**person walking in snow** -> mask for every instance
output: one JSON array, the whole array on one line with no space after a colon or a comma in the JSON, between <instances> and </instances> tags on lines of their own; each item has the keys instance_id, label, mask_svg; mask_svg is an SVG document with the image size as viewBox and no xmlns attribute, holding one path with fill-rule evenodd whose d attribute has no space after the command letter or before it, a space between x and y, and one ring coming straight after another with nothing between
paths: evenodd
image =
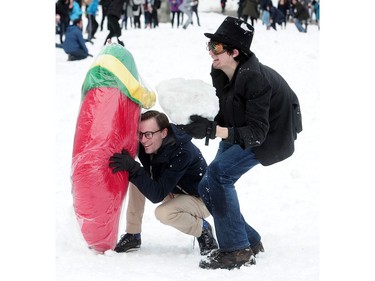
<instances>
[{"instance_id":1,"label":"person walking in snow","mask_svg":"<svg viewBox=\"0 0 375 281\"><path fill-rule=\"evenodd\" d=\"M191 25L192 19L192 13L191 6L192 0L183 0L183 1L179 7L179 10L188 17L183 26L183 29L185 29L187 28L190 23Z\"/></svg>"},{"instance_id":2,"label":"person walking in snow","mask_svg":"<svg viewBox=\"0 0 375 281\"><path fill-rule=\"evenodd\" d=\"M102 18L100 24L100 31L103 31L103 27L105 19L107 15L108 8L111 1L112 0L100 0L100 3L99 3L102 7Z\"/></svg>"},{"instance_id":3,"label":"person walking in snow","mask_svg":"<svg viewBox=\"0 0 375 281\"><path fill-rule=\"evenodd\" d=\"M121 28L119 23L120 17L121 19L122 10L125 0L112 0L110 4L109 5L107 12L107 17L109 33L106 38L104 44L105 45L110 38L115 37L117 38L118 43L124 46L124 42L120 40L121 33L122 35Z\"/></svg>"},{"instance_id":4,"label":"person walking in snow","mask_svg":"<svg viewBox=\"0 0 375 281\"><path fill-rule=\"evenodd\" d=\"M273 6L273 4L271 0L261 0L260 4L261 16L262 24L266 26L267 30L271 29L270 28L270 14L268 10L266 8L267 5L269 5Z\"/></svg>"},{"instance_id":5,"label":"person walking in snow","mask_svg":"<svg viewBox=\"0 0 375 281\"><path fill-rule=\"evenodd\" d=\"M312 15L316 14L315 15L316 24L317 24L319 31L320 29L320 5L319 0L318 1L314 0L311 3Z\"/></svg>"},{"instance_id":6,"label":"person walking in snow","mask_svg":"<svg viewBox=\"0 0 375 281\"><path fill-rule=\"evenodd\" d=\"M170 9L171 15L171 25L173 29L174 25L175 15L177 18L177 29L180 25L180 18L181 10L180 12L179 7L182 2L182 0L169 0Z\"/></svg>"},{"instance_id":7,"label":"person walking in snow","mask_svg":"<svg viewBox=\"0 0 375 281\"><path fill-rule=\"evenodd\" d=\"M128 24L128 20L129 18L130 26L131 27L133 27L133 0L125 0L123 7L121 18L121 28L125 27L124 28L126 31L127 29Z\"/></svg>"},{"instance_id":8,"label":"person walking in snow","mask_svg":"<svg viewBox=\"0 0 375 281\"><path fill-rule=\"evenodd\" d=\"M69 25L70 19L70 10L72 9L73 5L73 0L59 0L55 2L56 16L58 16L58 26L60 38L60 43L63 44L66 30Z\"/></svg>"},{"instance_id":9,"label":"person walking in snow","mask_svg":"<svg viewBox=\"0 0 375 281\"><path fill-rule=\"evenodd\" d=\"M140 144L138 157L143 167L124 150L120 153L115 153L110 159L110 166L114 173L122 171L128 171L130 180L127 214L126 234L122 236L114 251L119 252L126 252L138 249L141 245L141 229L145 203L145 197L154 203L163 202L155 209L155 217L164 224L169 225L186 234L197 237L201 255L206 255L212 250L217 248L217 242L213 236L210 224L205 220L210 214L198 193L198 185L207 167L206 162L198 148L191 141L191 137L180 130L174 125L169 123L168 118L165 114L154 110L150 110L142 114L139 126L139 140Z\"/></svg>"},{"instance_id":10,"label":"person walking in snow","mask_svg":"<svg viewBox=\"0 0 375 281\"><path fill-rule=\"evenodd\" d=\"M309 13L308 9L297 0L292 0L293 8L294 21L295 25L299 32L306 33L307 31L309 15ZM305 28L302 26L305 25Z\"/></svg>"},{"instance_id":11,"label":"person walking in snow","mask_svg":"<svg viewBox=\"0 0 375 281\"><path fill-rule=\"evenodd\" d=\"M277 30L276 25L277 24L281 26L282 27L285 22L285 17L283 13L277 8L271 5L267 5L266 8L267 12L268 10L270 14L270 26L275 30Z\"/></svg>"},{"instance_id":12,"label":"person walking in snow","mask_svg":"<svg viewBox=\"0 0 375 281\"><path fill-rule=\"evenodd\" d=\"M286 24L290 16L290 4L289 0L279 0L278 3L277 7L283 14L285 18L284 21L284 28L286 28Z\"/></svg>"},{"instance_id":13,"label":"person walking in snow","mask_svg":"<svg viewBox=\"0 0 375 281\"><path fill-rule=\"evenodd\" d=\"M198 27L199 25L200 27L200 22L198 12L199 0L192 0L191 4L191 8L192 18L195 13L197 20ZM190 23L193 24L193 21Z\"/></svg>"},{"instance_id":14,"label":"person walking in snow","mask_svg":"<svg viewBox=\"0 0 375 281\"><path fill-rule=\"evenodd\" d=\"M143 4L144 16L144 20L145 28L147 28L151 29L152 27L152 13L153 7L152 9L153 1L155 0L145 0Z\"/></svg>"},{"instance_id":15,"label":"person walking in snow","mask_svg":"<svg viewBox=\"0 0 375 281\"><path fill-rule=\"evenodd\" d=\"M249 17L252 25L254 25L254 21L256 22L259 17L260 13L258 8L259 2L258 0L245 0L243 4L242 15L241 13L241 17L246 23L248 20Z\"/></svg>"},{"instance_id":16,"label":"person walking in snow","mask_svg":"<svg viewBox=\"0 0 375 281\"><path fill-rule=\"evenodd\" d=\"M144 0L133 0L133 12L134 24L134 28L141 28L141 25L140 18L143 12L142 12L143 10Z\"/></svg>"},{"instance_id":17,"label":"person walking in snow","mask_svg":"<svg viewBox=\"0 0 375 281\"><path fill-rule=\"evenodd\" d=\"M217 241L220 249L212 252L207 258L200 261L199 266L206 269L215 269L220 268L227 269L238 268L245 264L255 264L255 255L264 250L260 235L245 219L241 212L235 187L235 183L247 172L259 163L266 166L279 162L291 156L294 151L294 143L298 133L302 131L302 122L298 98L281 75L271 68L260 63L256 56L250 49L255 29L249 24L239 19L232 17L227 17L219 27L215 33L204 33L210 40L207 45L208 50L212 60L211 72L212 82L219 100L219 111L213 121L203 117L195 115L190 117L191 123L177 126L194 138L202 139L207 138L214 139L218 137L222 139L215 157L208 167L198 187L199 193L214 219Z\"/></svg>"},{"instance_id":18,"label":"person walking in snow","mask_svg":"<svg viewBox=\"0 0 375 281\"><path fill-rule=\"evenodd\" d=\"M96 20L96 14L98 10L99 0L91 0L91 2L86 8L86 13L88 20L87 27L86 29L88 33L88 36L87 41L92 42L92 39L95 39L95 35L97 30L98 30L99 25L97 21Z\"/></svg>"},{"instance_id":19,"label":"person walking in snow","mask_svg":"<svg viewBox=\"0 0 375 281\"><path fill-rule=\"evenodd\" d=\"M226 1L228 0L220 0L221 12L223 15L225 13Z\"/></svg>"}]
</instances>

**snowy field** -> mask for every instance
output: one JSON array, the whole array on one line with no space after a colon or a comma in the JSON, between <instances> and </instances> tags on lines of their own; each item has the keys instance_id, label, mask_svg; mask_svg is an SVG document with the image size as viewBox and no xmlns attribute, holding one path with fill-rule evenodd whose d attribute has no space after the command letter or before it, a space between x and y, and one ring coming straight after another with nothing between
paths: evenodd
<instances>
[{"instance_id":1,"label":"snowy field","mask_svg":"<svg viewBox=\"0 0 375 281\"><path fill-rule=\"evenodd\" d=\"M15 94L14 88L20 89L23 94L1 104L2 139L1 154L6 159L2 187L10 186L11 191L1 197L1 212L4 216L1 239L4 243L2 280L30 280L87 281L205 280L300 281L337 280L374 280L365 269L372 266L373 255L367 255L373 245L371 237L375 237L373 227L357 233L362 227L359 223L359 214L367 224L373 224L370 209L374 197L363 193L375 184L363 177L356 177L351 167L356 162L366 174L372 174L371 165L365 165L357 155L352 161L341 157L351 151L371 158L372 149L373 139L361 136L369 127L350 118L340 119L336 114L351 115L351 111L339 109L333 114L334 107L339 105L337 97L322 96L320 81L324 81L326 92L341 91L347 98L346 91L364 90L362 85L345 84L352 77L338 69L339 78L333 76L332 66L323 69L321 57L341 63L340 57L349 57L345 52L338 55L329 48L320 50L321 33L314 24L310 26L307 34L300 34L293 24L289 23L286 30L269 31L258 21L255 25L255 34L251 48L261 62L277 70L286 80L298 95L301 105L304 131L298 136L295 153L291 158L270 167L257 166L241 178L236 187L244 217L261 233L265 251L258 256L256 265L235 270L203 270L198 267L200 257L197 242L194 248L192 238L158 222L152 214L156 206L147 201L143 224L141 251L120 255L111 250L100 256L88 250L80 232L73 210L70 189L70 165L75 125L80 103L80 90L84 77L92 62L92 57L82 61L69 62L63 50L54 48L55 40L40 41L47 50L39 50L37 37L26 32L24 37L31 46L27 53L16 39L5 44L7 57L6 94ZM203 32L214 32L226 16L209 11L212 0L201 0L200 11L201 26L194 25L185 30L171 28L170 24L160 24L159 28L151 30L123 30L122 39L135 58L140 75L149 86L155 88L160 82L173 78L199 79L209 84L211 59L205 48L206 38ZM214 158L218 141L212 141L207 148L200 139L194 141L209 162ZM96 57L109 31L97 32L94 45L87 44L90 52ZM370 119L371 108L360 112L363 119ZM342 31L326 34L324 39L335 41L330 34L347 35ZM120 224L119 234L124 233L125 219L123 215ZM362 76L370 82L373 78L369 72L363 72ZM371 50L371 44L364 44L363 52ZM363 61L368 57L359 51L357 55ZM367 99L357 104L367 109ZM228 0L228 7L235 7L235 1ZM8 29L4 29L4 38L10 38ZM331 139L332 130L340 136ZM23 65L23 57L28 58L28 63ZM53 25L45 32L53 32ZM18 58L10 54L21 54ZM329 25L328 31L335 30Z\"/></svg>"}]
</instances>

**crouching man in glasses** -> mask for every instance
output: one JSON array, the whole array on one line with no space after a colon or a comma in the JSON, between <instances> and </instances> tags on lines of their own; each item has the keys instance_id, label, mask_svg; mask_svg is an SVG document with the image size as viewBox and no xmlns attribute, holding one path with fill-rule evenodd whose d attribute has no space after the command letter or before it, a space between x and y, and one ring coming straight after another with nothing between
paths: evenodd
<instances>
[{"instance_id":1,"label":"crouching man in glasses","mask_svg":"<svg viewBox=\"0 0 375 281\"><path fill-rule=\"evenodd\" d=\"M114 250L119 253L133 251L139 249L141 245L141 229L145 203L145 197L154 203L163 202L155 210L155 216L162 223L173 227L186 234L197 237L201 255L206 255L218 247L209 223L205 220L210 214L198 193L198 186L207 168L207 164L200 151L191 141L191 137L177 128L174 124L170 124L167 116L163 113L153 110L142 113L139 128L139 140L140 144L138 157L143 167L124 150L120 153L116 153L111 157L109 165L115 173L125 171L129 171L129 195L126 218L126 232L121 238ZM160 233L156 235L162 236L164 234Z\"/></svg>"}]
</instances>

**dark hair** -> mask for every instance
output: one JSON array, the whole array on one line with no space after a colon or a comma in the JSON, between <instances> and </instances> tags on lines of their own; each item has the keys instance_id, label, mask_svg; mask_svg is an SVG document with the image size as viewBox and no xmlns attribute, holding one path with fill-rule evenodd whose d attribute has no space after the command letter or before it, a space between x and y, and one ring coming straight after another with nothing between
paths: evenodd
<instances>
[{"instance_id":1,"label":"dark hair","mask_svg":"<svg viewBox=\"0 0 375 281\"><path fill-rule=\"evenodd\" d=\"M150 110L141 114L141 121L150 120L148 119L155 118L156 121L160 129L161 130L165 128L170 128L170 124L168 118L164 113L154 110Z\"/></svg>"},{"instance_id":2,"label":"dark hair","mask_svg":"<svg viewBox=\"0 0 375 281\"><path fill-rule=\"evenodd\" d=\"M82 19L81 17L78 18L73 21L74 26L75 25L76 25L83 20Z\"/></svg>"},{"instance_id":3,"label":"dark hair","mask_svg":"<svg viewBox=\"0 0 375 281\"><path fill-rule=\"evenodd\" d=\"M224 45L224 49L227 51L229 55L233 55L234 48L235 50L236 48L239 52L239 54L238 56L234 58L234 60L239 62L242 63L247 60L248 60L249 56L237 48L229 45Z\"/></svg>"}]
</instances>

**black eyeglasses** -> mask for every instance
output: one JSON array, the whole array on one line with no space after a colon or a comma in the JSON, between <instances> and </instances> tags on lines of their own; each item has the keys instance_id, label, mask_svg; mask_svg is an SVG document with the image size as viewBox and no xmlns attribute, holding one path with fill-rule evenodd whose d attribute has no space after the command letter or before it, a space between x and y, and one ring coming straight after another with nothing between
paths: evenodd
<instances>
[{"instance_id":1,"label":"black eyeglasses","mask_svg":"<svg viewBox=\"0 0 375 281\"><path fill-rule=\"evenodd\" d=\"M158 130L153 132L149 131L145 132L138 132L139 141L140 140L142 140L143 136L145 136L147 140L148 139L152 139L153 135L158 132L162 131L164 129L160 129Z\"/></svg>"}]
</instances>

